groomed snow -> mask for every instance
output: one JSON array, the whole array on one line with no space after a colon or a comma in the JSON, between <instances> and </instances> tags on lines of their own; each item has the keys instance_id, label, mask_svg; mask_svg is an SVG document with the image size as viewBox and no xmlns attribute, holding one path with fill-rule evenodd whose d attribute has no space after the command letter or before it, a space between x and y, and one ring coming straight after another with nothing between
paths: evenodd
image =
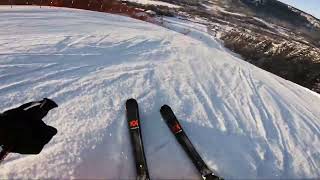
<instances>
[{"instance_id":1,"label":"groomed snow","mask_svg":"<svg viewBox=\"0 0 320 180\"><path fill-rule=\"evenodd\" d=\"M0 6L0 111L15 107L23 103L48 97L53 99L59 104L59 108L52 110L44 120L59 130L58 135L48 144L40 155L26 155L10 154L4 163L0 165L0 179L45 179L79 178L84 179L127 179L135 177L135 171L126 121L124 104L127 99L132 97L137 99L139 103L146 156L152 179L199 179L198 174L191 162L178 144L160 116L159 109L164 104L170 105L174 110L186 132L208 165L226 179L233 178L248 179L287 178L313 178L320 177L320 108L320 96L306 89L246 63L227 50L216 40L208 36L197 28L191 28L190 24L172 20L166 25L177 31L184 31L186 35L148 23L120 16L96 12L58 8L39 7Z\"/></svg>"}]
</instances>

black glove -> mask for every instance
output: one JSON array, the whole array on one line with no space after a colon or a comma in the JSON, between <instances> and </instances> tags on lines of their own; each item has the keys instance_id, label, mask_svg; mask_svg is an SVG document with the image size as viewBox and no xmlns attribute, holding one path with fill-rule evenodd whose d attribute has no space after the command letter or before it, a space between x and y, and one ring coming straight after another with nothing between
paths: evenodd
<instances>
[{"instance_id":1,"label":"black glove","mask_svg":"<svg viewBox=\"0 0 320 180\"><path fill-rule=\"evenodd\" d=\"M46 144L51 140L53 136L57 134L57 131L54 127L48 126L41 119L46 116L49 111L54 108L59 106L53 101L46 98L41 101L27 103L16 108L6 111L2 114L0 114L0 144L9 151L11 152L23 154L39 154L42 150L45 144Z\"/></svg>"}]
</instances>

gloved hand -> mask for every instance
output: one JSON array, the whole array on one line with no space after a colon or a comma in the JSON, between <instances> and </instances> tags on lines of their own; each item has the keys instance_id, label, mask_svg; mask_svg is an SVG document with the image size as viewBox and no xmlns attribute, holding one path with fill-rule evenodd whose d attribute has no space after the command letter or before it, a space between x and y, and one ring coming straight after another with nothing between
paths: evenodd
<instances>
[{"instance_id":1,"label":"gloved hand","mask_svg":"<svg viewBox=\"0 0 320 180\"><path fill-rule=\"evenodd\" d=\"M46 125L42 120L47 114L51 109L58 107L58 105L53 101L46 98L42 100L34 102L30 102L20 106L20 107L9 110L0 115L0 144L5 148L11 152L23 154L39 154L42 150L45 144L46 144L51 140L53 136L57 134L57 129L53 127Z\"/></svg>"}]
</instances>

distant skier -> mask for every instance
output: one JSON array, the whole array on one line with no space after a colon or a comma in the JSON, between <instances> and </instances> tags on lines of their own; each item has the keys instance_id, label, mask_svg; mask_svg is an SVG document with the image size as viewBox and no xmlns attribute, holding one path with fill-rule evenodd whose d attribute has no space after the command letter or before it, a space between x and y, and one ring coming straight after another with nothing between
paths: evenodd
<instances>
[{"instance_id":1,"label":"distant skier","mask_svg":"<svg viewBox=\"0 0 320 180\"><path fill-rule=\"evenodd\" d=\"M15 153L26 154L39 154L42 150L45 145L51 140L53 136L57 134L57 129L53 127L46 125L42 120L47 114L51 109L58 107L58 105L53 101L46 98L40 101L31 102L24 104L19 107L6 111L0 115L0 145L2 149L0 153L0 161L6 154L11 152Z\"/></svg>"}]
</instances>

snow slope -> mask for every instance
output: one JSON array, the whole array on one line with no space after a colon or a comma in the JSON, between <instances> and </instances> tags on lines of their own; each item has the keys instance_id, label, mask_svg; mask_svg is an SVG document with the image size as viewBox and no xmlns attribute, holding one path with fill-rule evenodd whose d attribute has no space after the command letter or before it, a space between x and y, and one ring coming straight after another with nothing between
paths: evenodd
<instances>
[{"instance_id":1,"label":"snow slope","mask_svg":"<svg viewBox=\"0 0 320 180\"><path fill-rule=\"evenodd\" d=\"M60 107L51 111L45 119L47 123L57 128L59 132L39 156L11 154L0 167L0 179L13 178L33 179L54 178L127 179L134 178L135 172L126 121L124 104L127 99L133 97L139 101L146 155L152 179L199 179L198 173L178 144L160 116L159 109L164 103L172 106L186 132L208 165L226 179L233 178L313 178L320 177L320 108L320 96L308 90L246 63L227 50L216 40L210 37L195 24L171 19L167 25L173 31L148 23L120 16L88 11L59 8L17 7L0 6L0 112L23 103L47 97L54 99ZM185 32L181 34L174 31Z\"/></svg>"}]
</instances>

